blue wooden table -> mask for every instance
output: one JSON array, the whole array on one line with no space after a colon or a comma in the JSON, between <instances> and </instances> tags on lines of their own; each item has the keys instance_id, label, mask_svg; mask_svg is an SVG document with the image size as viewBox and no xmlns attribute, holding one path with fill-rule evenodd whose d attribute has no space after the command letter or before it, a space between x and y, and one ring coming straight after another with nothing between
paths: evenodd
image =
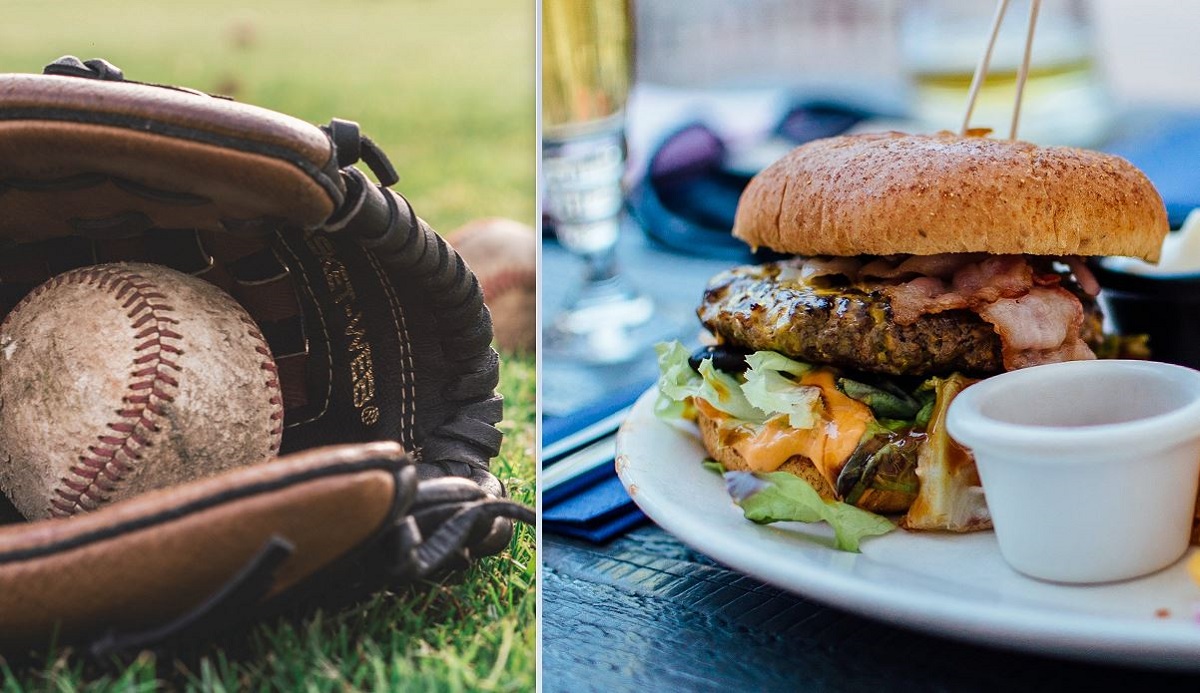
<instances>
[{"instance_id":1,"label":"blue wooden table","mask_svg":"<svg viewBox=\"0 0 1200 693\"><path fill-rule=\"evenodd\" d=\"M1100 666L971 645L950 639L933 637L832 609L734 572L683 546L652 524L602 546L546 535L543 542L542 681L546 693L586 691L994 691L1071 691L1075 690L1200 691L1200 677L1127 668Z\"/></svg>"}]
</instances>

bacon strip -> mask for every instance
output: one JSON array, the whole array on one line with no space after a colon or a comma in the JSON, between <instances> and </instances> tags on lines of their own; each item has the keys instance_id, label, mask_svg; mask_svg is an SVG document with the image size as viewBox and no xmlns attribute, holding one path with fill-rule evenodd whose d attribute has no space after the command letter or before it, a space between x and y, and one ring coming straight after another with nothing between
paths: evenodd
<instances>
[{"instance_id":1,"label":"bacon strip","mask_svg":"<svg viewBox=\"0 0 1200 693\"><path fill-rule=\"evenodd\" d=\"M890 299L895 323L902 325L914 324L922 315L938 313L949 310L970 308L976 310L1003 298L1015 298L1027 293L1034 284L1033 270L1022 256L1005 255L1001 256L987 256L982 261L963 264L954 274L949 285L935 277L924 276L902 284L887 287L882 291Z\"/></svg>"},{"instance_id":2,"label":"bacon strip","mask_svg":"<svg viewBox=\"0 0 1200 693\"><path fill-rule=\"evenodd\" d=\"M898 265L893 258L883 257L878 257L868 262L859 269L859 279L893 279L899 277Z\"/></svg>"},{"instance_id":3,"label":"bacon strip","mask_svg":"<svg viewBox=\"0 0 1200 693\"><path fill-rule=\"evenodd\" d=\"M960 270L969 265L980 262L989 257L985 253L945 253L936 255L920 256L911 256L903 261L897 269L903 272L910 272L925 276L932 276L947 279L955 276Z\"/></svg>"},{"instance_id":4,"label":"bacon strip","mask_svg":"<svg viewBox=\"0 0 1200 693\"><path fill-rule=\"evenodd\" d=\"M893 320L900 325L914 325L922 316L953 310L971 309L992 325L1001 339L1004 366L1009 370L1043 363L1094 358L1093 352L1080 337L1084 311L1078 297L1060 286L1061 275L1045 268L1037 270L1026 256L973 253L948 253L939 255L874 257L865 262L857 257L817 257L800 259L794 270L802 282L825 276L843 276L851 283L867 282L870 290L879 290L890 302ZM1095 296L1100 288L1081 257L1062 257L1085 293Z\"/></svg>"},{"instance_id":5,"label":"bacon strip","mask_svg":"<svg viewBox=\"0 0 1200 693\"><path fill-rule=\"evenodd\" d=\"M980 262L988 256L983 253L945 253L936 255L913 255L899 260L895 258L877 258L864 265L859 271L859 277L866 279L895 279L909 277L935 277L943 279L950 279L962 268L968 264Z\"/></svg>"},{"instance_id":6,"label":"bacon strip","mask_svg":"<svg viewBox=\"0 0 1200 693\"><path fill-rule=\"evenodd\" d=\"M857 278L861 263L857 258L848 256L839 256L835 257L819 257L805 258L800 268L800 279L806 281L817 277L835 275L843 275L853 282Z\"/></svg>"},{"instance_id":7,"label":"bacon strip","mask_svg":"<svg viewBox=\"0 0 1200 693\"><path fill-rule=\"evenodd\" d=\"M1000 337L1005 368L1011 370L1037 365L1072 360L1094 359L1095 355L1080 336L1083 319L1083 308L1078 298L1062 287L1035 287L1019 298L1004 298L981 308L978 313L986 321L991 323Z\"/></svg>"},{"instance_id":8,"label":"bacon strip","mask_svg":"<svg viewBox=\"0 0 1200 693\"><path fill-rule=\"evenodd\" d=\"M1090 269L1086 264L1084 259L1078 256L1068 256L1063 258L1063 262L1067 264L1079 285L1088 295L1094 297L1098 295L1100 291L1100 286Z\"/></svg>"},{"instance_id":9,"label":"bacon strip","mask_svg":"<svg viewBox=\"0 0 1200 693\"><path fill-rule=\"evenodd\" d=\"M1002 298L1015 298L1027 292L1033 285L1033 270L1021 255L998 255L991 256L980 262L966 265L954 274L953 281L954 290L965 297L972 306L979 306L992 303Z\"/></svg>"},{"instance_id":10,"label":"bacon strip","mask_svg":"<svg viewBox=\"0 0 1200 693\"><path fill-rule=\"evenodd\" d=\"M1083 306L1075 295L1061 287L1058 274L1038 274L1025 257L1018 255L982 256L982 260L962 262L966 256L950 256L921 265L924 270L937 271L953 266L957 267L948 282L936 276L921 276L913 280L888 286L881 290L891 303L893 320L900 325L912 325L923 316L949 310L970 309L992 324L1001 340L1004 363L1007 370L1053 362L1094 358L1092 351L1080 337L1083 318ZM1095 280L1078 258L1067 258L1067 262L1083 288L1090 294ZM910 261L906 260L895 269L900 270Z\"/></svg>"},{"instance_id":11,"label":"bacon strip","mask_svg":"<svg viewBox=\"0 0 1200 693\"><path fill-rule=\"evenodd\" d=\"M911 281L885 288L883 292L890 302L892 309L892 318L898 325L912 325L923 315L938 313L943 311L968 308L969 304L964 296L952 290L941 280L935 277L920 277Z\"/></svg>"}]
</instances>

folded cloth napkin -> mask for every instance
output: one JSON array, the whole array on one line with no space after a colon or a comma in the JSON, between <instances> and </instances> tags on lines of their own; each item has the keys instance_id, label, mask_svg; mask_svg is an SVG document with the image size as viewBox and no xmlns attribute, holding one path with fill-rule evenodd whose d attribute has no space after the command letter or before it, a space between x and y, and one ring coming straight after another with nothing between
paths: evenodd
<instances>
[{"instance_id":1,"label":"folded cloth napkin","mask_svg":"<svg viewBox=\"0 0 1200 693\"><path fill-rule=\"evenodd\" d=\"M648 382L610 393L600 400L570 415L544 418L542 429L543 469L542 504L542 526L545 531L599 543L608 541L648 521L629 496L616 475L614 463L615 431L634 401L654 383Z\"/></svg>"},{"instance_id":2,"label":"folded cloth napkin","mask_svg":"<svg viewBox=\"0 0 1200 693\"><path fill-rule=\"evenodd\" d=\"M606 542L647 521L646 517L630 498L609 463L609 473L603 478L579 492L543 509L543 528L547 531L599 543Z\"/></svg>"}]
</instances>

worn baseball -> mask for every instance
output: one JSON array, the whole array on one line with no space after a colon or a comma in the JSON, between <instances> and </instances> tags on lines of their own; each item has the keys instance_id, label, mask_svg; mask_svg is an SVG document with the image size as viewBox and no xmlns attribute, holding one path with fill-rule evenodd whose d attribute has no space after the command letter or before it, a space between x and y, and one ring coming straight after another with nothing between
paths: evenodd
<instances>
[{"instance_id":1,"label":"worn baseball","mask_svg":"<svg viewBox=\"0 0 1200 693\"><path fill-rule=\"evenodd\" d=\"M158 265L122 263L92 266L66 272L37 287L12 310L0 325L0 488L27 519L68 516L149 491L270 459L279 451L283 420L283 405L276 367L261 333L249 315L226 293L205 281Z\"/></svg>"},{"instance_id":2,"label":"worn baseball","mask_svg":"<svg viewBox=\"0 0 1200 693\"><path fill-rule=\"evenodd\" d=\"M532 228L516 221L502 218L485 218L470 222L447 235L447 239L476 275L482 288L485 302L491 313L497 347L508 352L532 352L535 347L536 333L536 261L537 239Z\"/></svg>"}]
</instances>

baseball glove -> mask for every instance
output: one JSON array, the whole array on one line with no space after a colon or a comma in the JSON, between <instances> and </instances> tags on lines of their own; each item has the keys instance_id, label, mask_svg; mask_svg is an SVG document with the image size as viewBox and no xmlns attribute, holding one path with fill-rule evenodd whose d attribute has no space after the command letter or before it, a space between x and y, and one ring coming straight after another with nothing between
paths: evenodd
<instances>
[{"instance_id":1,"label":"baseball glove","mask_svg":"<svg viewBox=\"0 0 1200 693\"><path fill-rule=\"evenodd\" d=\"M532 511L510 501L488 465L499 449L502 406L490 319L477 280L454 251L392 189L398 176L384 154L350 122L337 119L320 128L278 113L181 88L132 82L108 62L63 57L37 75L0 74L0 315L5 315L34 287L62 271L111 261L151 261L200 277L224 289L252 315L275 356L285 410L281 457L277 460L103 506L90 514L0 527L0 650L35 647L50 641L85 643L97 654L123 652L210 632L238 620L302 604L333 584L341 594L362 593L455 570L508 546L514 519L532 523ZM354 165L361 161L377 177L378 186Z\"/></svg>"}]
</instances>

